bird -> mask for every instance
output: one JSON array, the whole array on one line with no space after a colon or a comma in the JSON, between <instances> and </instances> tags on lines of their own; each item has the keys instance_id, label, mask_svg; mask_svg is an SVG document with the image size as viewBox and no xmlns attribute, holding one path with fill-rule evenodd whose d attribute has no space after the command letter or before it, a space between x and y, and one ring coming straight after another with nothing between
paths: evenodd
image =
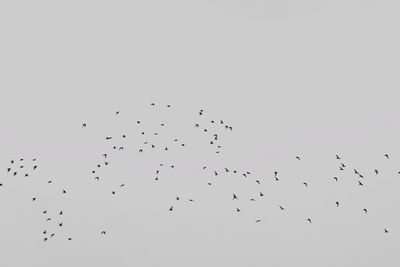
<instances>
[{"instance_id":1,"label":"bird","mask_svg":"<svg viewBox=\"0 0 400 267\"><path fill-rule=\"evenodd\" d=\"M276 179L278 172L277 171L274 171L274 176Z\"/></svg>"},{"instance_id":2,"label":"bird","mask_svg":"<svg viewBox=\"0 0 400 267\"><path fill-rule=\"evenodd\" d=\"M29 176L27 172L24 176L27 177Z\"/></svg>"},{"instance_id":3,"label":"bird","mask_svg":"<svg viewBox=\"0 0 400 267\"><path fill-rule=\"evenodd\" d=\"M176 200L179 200L180 199L177 195L176 198Z\"/></svg>"},{"instance_id":4,"label":"bird","mask_svg":"<svg viewBox=\"0 0 400 267\"><path fill-rule=\"evenodd\" d=\"M233 195L233 199L232 200L238 199L236 195L234 193Z\"/></svg>"},{"instance_id":5,"label":"bird","mask_svg":"<svg viewBox=\"0 0 400 267\"><path fill-rule=\"evenodd\" d=\"M37 169L38 166L36 164L34 167L33 165L33 170Z\"/></svg>"},{"instance_id":6,"label":"bird","mask_svg":"<svg viewBox=\"0 0 400 267\"><path fill-rule=\"evenodd\" d=\"M255 199L253 198L251 198L250 201L255 201Z\"/></svg>"},{"instance_id":7,"label":"bird","mask_svg":"<svg viewBox=\"0 0 400 267\"><path fill-rule=\"evenodd\" d=\"M46 221L50 221L51 219L52 218L47 218Z\"/></svg>"},{"instance_id":8,"label":"bird","mask_svg":"<svg viewBox=\"0 0 400 267\"><path fill-rule=\"evenodd\" d=\"M358 181L358 184L361 186L363 186L363 183L360 181Z\"/></svg>"},{"instance_id":9,"label":"bird","mask_svg":"<svg viewBox=\"0 0 400 267\"><path fill-rule=\"evenodd\" d=\"M154 104L156 103L151 103L152 106L156 105Z\"/></svg>"},{"instance_id":10,"label":"bird","mask_svg":"<svg viewBox=\"0 0 400 267\"><path fill-rule=\"evenodd\" d=\"M107 232L103 230L103 232L102 230L100 234L105 235L106 233Z\"/></svg>"},{"instance_id":11,"label":"bird","mask_svg":"<svg viewBox=\"0 0 400 267\"><path fill-rule=\"evenodd\" d=\"M193 199L189 199L189 202L194 202L194 200Z\"/></svg>"},{"instance_id":12,"label":"bird","mask_svg":"<svg viewBox=\"0 0 400 267\"><path fill-rule=\"evenodd\" d=\"M46 236L44 239L44 241L45 243L48 239Z\"/></svg>"},{"instance_id":13,"label":"bird","mask_svg":"<svg viewBox=\"0 0 400 267\"><path fill-rule=\"evenodd\" d=\"M172 106L168 104L167 107L168 108Z\"/></svg>"},{"instance_id":14,"label":"bird","mask_svg":"<svg viewBox=\"0 0 400 267\"><path fill-rule=\"evenodd\" d=\"M354 168L354 173L357 174L359 174L357 170L355 169Z\"/></svg>"},{"instance_id":15,"label":"bird","mask_svg":"<svg viewBox=\"0 0 400 267\"><path fill-rule=\"evenodd\" d=\"M367 213L368 212L366 208L363 209L363 210L366 215Z\"/></svg>"},{"instance_id":16,"label":"bird","mask_svg":"<svg viewBox=\"0 0 400 267\"><path fill-rule=\"evenodd\" d=\"M169 211L173 211L173 207L172 205L169 209Z\"/></svg>"},{"instance_id":17,"label":"bird","mask_svg":"<svg viewBox=\"0 0 400 267\"><path fill-rule=\"evenodd\" d=\"M280 210L287 210L285 208L280 205L279 204Z\"/></svg>"},{"instance_id":18,"label":"bird","mask_svg":"<svg viewBox=\"0 0 400 267\"><path fill-rule=\"evenodd\" d=\"M63 215L63 211L61 210L59 214L59 215Z\"/></svg>"},{"instance_id":19,"label":"bird","mask_svg":"<svg viewBox=\"0 0 400 267\"><path fill-rule=\"evenodd\" d=\"M311 219L309 218L306 220L310 223L312 223Z\"/></svg>"},{"instance_id":20,"label":"bird","mask_svg":"<svg viewBox=\"0 0 400 267\"><path fill-rule=\"evenodd\" d=\"M106 137L106 140L108 140L112 139L112 137Z\"/></svg>"},{"instance_id":21,"label":"bird","mask_svg":"<svg viewBox=\"0 0 400 267\"><path fill-rule=\"evenodd\" d=\"M35 201L36 199L36 197L32 198L32 201Z\"/></svg>"},{"instance_id":22,"label":"bird","mask_svg":"<svg viewBox=\"0 0 400 267\"><path fill-rule=\"evenodd\" d=\"M125 185L126 184L121 184L120 187L124 187Z\"/></svg>"},{"instance_id":23,"label":"bird","mask_svg":"<svg viewBox=\"0 0 400 267\"><path fill-rule=\"evenodd\" d=\"M61 227L64 225L61 223L58 224L60 228Z\"/></svg>"},{"instance_id":24,"label":"bird","mask_svg":"<svg viewBox=\"0 0 400 267\"><path fill-rule=\"evenodd\" d=\"M66 190L62 190L62 193L65 194L66 194Z\"/></svg>"},{"instance_id":25,"label":"bird","mask_svg":"<svg viewBox=\"0 0 400 267\"><path fill-rule=\"evenodd\" d=\"M339 202L338 201L334 202L336 203L336 207L340 206L339 205Z\"/></svg>"},{"instance_id":26,"label":"bird","mask_svg":"<svg viewBox=\"0 0 400 267\"><path fill-rule=\"evenodd\" d=\"M121 112L118 111L117 110L115 115L117 115Z\"/></svg>"},{"instance_id":27,"label":"bird","mask_svg":"<svg viewBox=\"0 0 400 267\"><path fill-rule=\"evenodd\" d=\"M45 230L44 229L43 234L46 234L48 232Z\"/></svg>"},{"instance_id":28,"label":"bird","mask_svg":"<svg viewBox=\"0 0 400 267\"><path fill-rule=\"evenodd\" d=\"M305 181L303 184L304 185L307 187L308 187L308 185Z\"/></svg>"},{"instance_id":29,"label":"bird","mask_svg":"<svg viewBox=\"0 0 400 267\"><path fill-rule=\"evenodd\" d=\"M258 219L254 222L257 223L262 222L260 221L262 220Z\"/></svg>"},{"instance_id":30,"label":"bird","mask_svg":"<svg viewBox=\"0 0 400 267\"><path fill-rule=\"evenodd\" d=\"M264 195L261 191L259 195L260 195L260 197L264 196Z\"/></svg>"},{"instance_id":31,"label":"bird","mask_svg":"<svg viewBox=\"0 0 400 267\"><path fill-rule=\"evenodd\" d=\"M88 124L84 123L83 122L82 127L86 127L87 125Z\"/></svg>"},{"instance_id":32,"label":"bird","mask_svg":"<svg viewBox=\"0 0 400 267\"><path fill-rule=\"evenodd\" d=\"M115 194L115 191L112 191L112 194Z\"/></svg>"},{"instance_id":33,"label":"bird","mask_svg":"<svg viewBox=\"0 0 400 267\"><path fill-rule=\"evenodd\" d=\"M47 212L47 210L45 210L41 213L46 214Z\"/></svg>"},{"instance_id":34,"label":"bird","mask_svg":"<svg viewBox=\"0 0 400 267\"><path fill-rule=\"evenodd\" d=\"M107 154L105 152L103 155L104 158L107 158Z\"/></svg>"},{"instance_id":35,"label":"bird","mask_svg":"<svg viewBox=\"0 0 400 267\"><path fill-rule=\"evenodd\" d=\"M300 157L298 156L296 156L296 160L297 158L300 162Z\"/></svg>"},{"instance_id":36,"label":"bird","mask_svg":"<svg viewBox=\"0 0 400 267\"><path fill-rule=\"evenodd\" d=\"M7 172L8 174L11 170L11 168L7 168Z\"/></svg>"},{"instance_id":37,"label":"bird","mask_svg":"<svg viewBox=\"0 0 400 267\"><path fill-rule=\"evenodd\" d=\"M340 160L341 159L336 153L336 159Z\"/></svg>"},{"instance_id":38,"label":"bird","mask_svg":"<svg viewBox=\"0 0 400 267\"><path fill-rule=\"evenodd\" d=\"M51 238L56 235L53 233L52 233L50 237Z\"/></svg>"},{"instance_id":39,"label":"bird","mask_svg":"<svg viewBox=\"0 0 400 267\"><path fill-rule=\"evenodd\" d=\"M383 155L388 159L389 159L389 155L387 154Z\"/></svg>"},{"instance_id":40,"label":"bird","mask_svg":"<svg viewBox=\"0 0 400 267\"><path fill-rule=\"evenodd\" d=\"M71 238L70 236L68 239L69 241L73 239Z\"/></svg>"},{"instance_id":41,"label":"bird","mask_svg":"<svg viewBox=\"0 0 400 267\"><path fill-rule=\"evenodd\" d=\"M375 174L378 175L378 171L379 170L375 169Z\"/></svg>"},{"instance_id":42,"label":"bird","mask_svg":"<svg viewBox=\"0 0 400 267\"><path fill-rule=\"evenodd\" d=\"M389 232L388 230L384 228L384 232L386 233L390 233Z\"/></svg>"},{"instance_id":43,"label":"bird","mask_svg":"<svg viewBox=\"0 0 400 267\"><path fill-rule=\"evenodd\" d=\"M50 179L47 183L49 184L53 182L51 181Z\"/></svg>"},{"instance_id":44,"label":"bird","mask_svg":"<svg viewBox=\"0 0 400 267\"><path fill-rule=\"evenodd\" d=\"M341 167L345 168L346 167L345 164L341 163Z\"/></svg>"},{"instance_id":45,"label":"bird","mask_svg":"<svg viewBox=\"0 0 400 267\"><path fill-rule=\"evenodd\" d=\"M16 176L17 174L17 172L13 172L13 176Z\"/></svg>"},{"instance_id":46,"label":"bird","mask_svg":"<svg viewBox=\"0 0 400 267\"><path fill-rule=\"evenodd\" d=\"M258 180L256 180L256 184L257 182L260 186L260 181Z\"/></svg>"}]
</instances>

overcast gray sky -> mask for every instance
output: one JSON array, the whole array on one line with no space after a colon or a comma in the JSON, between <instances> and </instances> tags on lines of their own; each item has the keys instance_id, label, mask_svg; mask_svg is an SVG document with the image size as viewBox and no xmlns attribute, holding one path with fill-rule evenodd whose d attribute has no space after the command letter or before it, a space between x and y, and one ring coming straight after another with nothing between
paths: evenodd
<instances>
[{"instance_id":1,"label":"overcast gray sky","mask_svg":"<svg viewBox=\"0 0 400 267\"><path fill-rule=\"evenodd\" d=\"M399 266L400 218L398 211L400 181L399 100L398 80L400 8L398 1L294 1L182 0L160 1L82 1L4 1L0 3L0 78L1 98L0 168L5 171L0 175L0 206L1 266L339 266ZM207 125L212 120L221 120L233 127L233 131L210 127L221 135L221 154L216 154L209 144L210 139L193 124ZM39 168L28 178L6 174L10 159L24 158L24 168L30 168L35 157ZM101 169L101 181L96 182L91 173L106 152L112 154L109 167ZM168 151L136 153L145 140L170 147ZM247 178L223 174L224 167L253 173ZM166 163L158 182L154 182L154 173L161 162ZM359 186L353 168L364 174L363 187ZM43 242L42 232L57 233L48 243ZM113 144L126 147L124 151L112 151ZM280 182L274 182L274 170L279 171ZM340 161L347 166L344 172L339 171ZM53 220L46 223L45 208ZM239 197L239 201L231 202L234 191ZM174 138L185 143L186 147L179 147ZM113 142L107 143L104 136L113 136ZM214 169L222 174L217 178L212 175ZM282 213L277 205L285 205L286 211ZM157 138L150 135L154 131L161 131ZM197 114L200 109L205 109L202 118ZM146 138L140 135L141 128L146 131ZM335 160L335 154L341 155L342 161ZM34 195L39 199L34 204L31 199ZM62 218L56 214L62 209L64 213ZM201 168L206 165L210 167L205 173ZM63 220L62 230L56 225ZM85 121L88 128L80 128Z\"/></svg>"}]
</instances>

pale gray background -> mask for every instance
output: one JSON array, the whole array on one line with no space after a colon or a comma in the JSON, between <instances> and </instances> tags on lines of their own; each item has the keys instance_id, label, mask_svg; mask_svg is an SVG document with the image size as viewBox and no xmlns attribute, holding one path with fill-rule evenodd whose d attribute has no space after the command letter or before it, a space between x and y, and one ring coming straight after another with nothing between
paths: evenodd
<instances>
[{"instance_id":1,"label":"pale gray background","mask_svg":"<svg viewBox=\"0 0 400 267\"><path fill-rule=\"evenodd\" d=\"M330 266L399 266L400 218L398 211L400 181L399 73L399 1L251 1L223 0L183 1L0 1L0 98L0 166L5 170L10 159L38 157L39 172L28 180L21 177L13 179L2 172L0 179L5 184L0 193L0 266ZM187 148L171 150L167 157L145 153L140 157L136 152L141 140L137 134L137 118L155 127L161 122L167 123L169 135L186 140ZM223 138L224 149L218 157L207 145L208 140L193 128L202 107L208 119L223 119L232 124L234 131ZM130 137L125 141L126 151L116 154L101 183L94 182L90 172L106 148L104 136L126 133ZM218 168L226 166L255 173L250 180L222 178L211 189L205 183L210 179L200 171L203 164ZM64 227L51 242L43 243L41 232L46 226L41 212L44 208L54 213L60 208L64 210ZM168 170L161 182L155 185L153 172L160 161L176 163L176 171ZM366 177L364 189L358 186L351 168L358 168ZM235 214L236 203L231 202L232 191L241 197L242 214ZM335 153L341 154L348 169L343 173L339 173ZM267 195L253 204L242 199L258 195L259 187ZM109 193L121 183L128 185L114 197ZM279 185L273 182L273 170L279 170L281 179ZM279 211L277 204L284 204L287 209L285 213ZM29 199L36 194L41 200L34 204ZM178 193L184 200L178 204L173 201ZM176 206L173 215L167 210L172 202ZM162 111L167 103L174 107L166 113ZM69 193L63 197L58 191L65 187ZM337 199L343 204L339 210L333 206ZM332 176L340 175L340 183L333 183ZM264 182L260 187L253 182L256 177ZM311 185L307 190L300 184L306 180ZM153 111L149 105L152 100L158 104ZM107 229L107 235L100 238L99 231ZM381 171L379 176L372 175L375 167ZM117 120L113 115L116 110L122 111ZM361 213L364 207L370 209L367 216ZM81 128L81 122L88 122L87 130ZM390 229L390 235L383 234L383 227ZM56 181L51 186L44 183L49 179ZM386 152L391 156L390 161L382 157ZM189 197L195 198L194 204L186 202ZM304 220L309 217L313 219L311 226ZM295 159L296 154L302 157L301 163ZM261 217L262 224L253 223ZM64 239L73 236L71 243Z\"/></svg>"}]
</instances>

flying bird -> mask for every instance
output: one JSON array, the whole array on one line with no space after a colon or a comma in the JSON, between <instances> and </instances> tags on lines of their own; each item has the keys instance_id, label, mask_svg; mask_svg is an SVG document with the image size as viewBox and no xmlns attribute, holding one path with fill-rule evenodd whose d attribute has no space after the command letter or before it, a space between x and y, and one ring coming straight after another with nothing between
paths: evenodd
<instances>
[{"instance_id":1,"label":"flying bird","mask_svg":"<svg viewBox=\"0 0 400 267\"><path fill-rule=\"evenodd\" d=\"M306 220L310 223L312 223L311 219L309 218Z\"/></svg>"},{"instance_id":2,"label":"flying bird","mask_svg":"<svg viewBox=\"0 0 400 267\"><path fill-rule=\"evenodd\" d=\"M233 195L233 199L232 200L238 199L236 195L234 193Z\"/></svg>"}]
</instances>

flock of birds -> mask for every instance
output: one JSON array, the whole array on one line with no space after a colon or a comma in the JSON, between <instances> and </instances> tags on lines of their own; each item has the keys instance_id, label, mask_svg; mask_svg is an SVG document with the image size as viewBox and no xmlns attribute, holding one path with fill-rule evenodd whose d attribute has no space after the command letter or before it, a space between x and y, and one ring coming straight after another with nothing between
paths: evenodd
<instances>
[{"instance_id":1,"label":"flock of birds","mask_svg":"<svg viewBox=\"0 0 400 267\"><path fill-rule=\"evenodd\" d=\"M193 127L203 134L208 143L216 154L220 154L223 148L221 140L222 136L221 131L225 133L229 133L233 130L232 126L221 119L215 120L204 119L204 110L201 109L198 113L198 119L193 123ZM136 123L139 129L138 135L142 137L140 144L137 148L137 153L142 154L154 151L166 151L180 149L186 149L187 145L178 138L174 138L168 143L161 143L156 140L161 131L149 131L142 126L143 122L137 119ZM112 153L117 153L125 150L125 146L120 142L128 138L127 134L121 134L118 136L105 136L104 139L108 148L99 155L100 159L91 171L92 179L96 182L101 183L103 178L101 170L110 165L112 157ZM38 166L36 157L30 160L22 158L18 160L11 160L9 166L5 169L6 174L15 177L30 177L31 173L37 171ZM210 175L215 177L224 174L247 178L251 177L254 174L248 170L241 170L225 167L218 169L211 168L208 166L199 166L200 171L204 173L208 178ZM57 230L63 227L63 208L51 213L54 215L50 217L50 211L44 207L41 212L45 218L46 223L50 223L54 222ZM158 183L164 168L174 169L176 164L167 164L162 161L154 171L154 181ZM47 242L56 236L57 232L56 230L49 231L47 228L42 230L43 242ZM360 173L357 169L353 169L354 174L357 179L356 185L362 187L365 183L364 175ZM337 162L339 171L344 171L347 167L339 155L333 155ZM110 189L109 193L115 195L127 185L121 182L117 187ZM231 201L235 202L242 198L239 192L231 192ZM270 177L278 184L280 181L279 173L276 169ZM283 212L287 212L287 208L282 204L277 204L276 208ZM34 203L40 203L40 198L37 196L32 196L30 200ZM331 204L340 209L342 203L338 200ZM107 229L101 229L98 234L101 236L107 235ZM165 208L174 213L174 204L170 204ZM263 182L255 177L252 181L259 185ZM261 191L257 191L257 197L262 198L265 193ZM313 222L312 218L303 218L307 223L312 224ZM390 230L386 227L382 227L382 232L388 234ZM84 129L91 126L85 122L80 126ZM242 210L238 205L233 212L240 213ZM67 194L67 189L60 189L59 194ZM166 127L166 122L159 124L160 129ZM180 201L182 197L177 195L174 201ZM295 159L300 162L302 160L300 156L295 156ZM261 218L254 220L255 223L263 222ZM207 180L207 186L212 186L213 182ZM368 208L363 208L362 212L368 214ZM379 169L374 169L375 176L379 174ZM339 182L338 176L334 176L333 181ZM72 241L72 236L66 236L67 241ZM308 182L303 182L304 187L309 187ZM384 157L389 161L389 155L385 153ZM256 201L256 197L252 197L248 201ZM163 108L170 109L172 105L167 105ZM114 116L118 117L120 112L116 111ZM194 202L194 199L188 198L188 202ZM157 105L154 103L150 103L151 108ZM53 183L53 180L48 180L47 184ZM5 186L1 182L0 187Z\"/></svg>"}]
</instances>

